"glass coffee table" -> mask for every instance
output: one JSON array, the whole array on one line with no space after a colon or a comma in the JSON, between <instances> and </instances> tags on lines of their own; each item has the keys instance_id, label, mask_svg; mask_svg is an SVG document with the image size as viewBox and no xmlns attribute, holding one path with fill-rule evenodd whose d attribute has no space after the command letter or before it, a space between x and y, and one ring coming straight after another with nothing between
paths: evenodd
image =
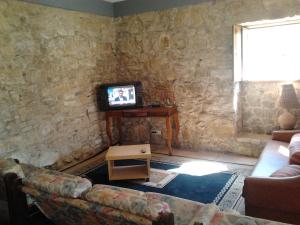
<instances>
[{"instance_id":1,"label":"glass coffee table","mask_svg":"<svg viewBox=\"0 0 300 225\"><path fill-rule=\"evenodd\" d=\"M138 179L144 179L148 181L150 177L150 167L151 153L150 144L144 144L140 145L134 145L112 146L110 147L106 155L106 158L108 165L109 180L115 180ZM116 166L114 161L123 160L127 160L130 159L140 159L145 160L144 164L140 165Z\"/></svg>"}]
</instances>

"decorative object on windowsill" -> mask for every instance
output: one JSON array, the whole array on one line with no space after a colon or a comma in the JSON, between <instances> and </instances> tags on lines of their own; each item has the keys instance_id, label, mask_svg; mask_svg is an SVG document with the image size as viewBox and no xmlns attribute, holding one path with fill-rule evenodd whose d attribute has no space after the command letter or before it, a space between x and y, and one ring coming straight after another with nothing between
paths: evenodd
<instances>
[{"instance_id":1,"label":"decorative object on windowsill","mask_svg":"<svg viewBox=\"0 0 300 225\"><path fill-rule=\"evenodd\" d=\"M291 130L295 127L297 120L296 116L289 112L290 111L287 110L300 108L300 106L293 84L283 84L281 87L281 94L279 104L284 110L283 114L281 114L278 118L278 122L279 124L281 129L287 130Z\"/></svg>"}]
</instances>

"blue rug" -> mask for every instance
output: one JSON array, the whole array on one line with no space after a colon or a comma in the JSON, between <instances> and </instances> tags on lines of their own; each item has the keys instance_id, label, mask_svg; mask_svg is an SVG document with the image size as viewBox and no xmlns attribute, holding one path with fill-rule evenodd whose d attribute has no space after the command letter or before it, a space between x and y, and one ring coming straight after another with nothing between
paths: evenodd
<instances>
[{"instance_id":1,"label":"blue rug","mask_svg":"<svg viewBox=\"0 0 300 225\"><path fill-rule=\"evenodd\" d=\"M155 192L170 195L195 201L205 203L213 203L219 204L223 198L237 179L238 175L234 173L227 172L223 172L215 173L204 175L191 175L184 173L179 173L173 178L163 187L153 187L132 181L129 180L125 181L108 181L108 175L107 164L104 164L99 167L94 169L86 174L85 175L95 184L105 184L128 188L142 191L147 192ZM151 168L162 170L171 171L175 171L181 166L174 164L166 163L155 161L151 161ZM127 165L129 162L121 161L117 161L119 165ZM236 199L232 199L233 205ZM140 161L134 161L140 163L145 163ZM240 196L234 196L237 198Z\"/></svg>"}]
</instances>

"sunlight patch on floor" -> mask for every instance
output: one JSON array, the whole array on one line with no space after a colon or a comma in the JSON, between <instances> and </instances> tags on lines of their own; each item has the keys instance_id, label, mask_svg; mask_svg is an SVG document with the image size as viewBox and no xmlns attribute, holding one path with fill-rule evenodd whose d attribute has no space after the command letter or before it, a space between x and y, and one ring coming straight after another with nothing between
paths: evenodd
<instances>
[{"instance_id":1,"label":"sunlight patch on floor","mask_svg":"<svg viewBox=\"0 0 300 225\"><path fill-rule=\"evenodd\" d=\"M168 170L168 171L182 174L186 174L196 176L200 176L207 175L220 172L226 171L230 170L229 169L225 164L217 162L205 162L193 161L191 162L187 162L182 164L179 168L173 169Z\"/></svg>"}]
</instances>

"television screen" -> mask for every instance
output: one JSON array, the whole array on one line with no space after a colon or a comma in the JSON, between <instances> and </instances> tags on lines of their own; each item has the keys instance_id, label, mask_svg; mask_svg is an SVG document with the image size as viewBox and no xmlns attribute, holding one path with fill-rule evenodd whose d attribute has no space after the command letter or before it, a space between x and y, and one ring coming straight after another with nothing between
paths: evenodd
<instances>
[{"instance_id":1,"label":"television screen","mask_svg":"<svg viewBox=\"0 0 300 225\"><path fill-rule=\"evenodd\" d=\"M130 81L132 82L114 83L102 84L96 86L96 93L97 103L99 110L105 112L111 110L134 109L143 107L143 94L142 83L139 81Z\"/></svg>"},{"instance_id":2,"label":"television screen","mask_svg":"<svg viewBox=\"0 0 300 225\"><path fill-rule=\"evenodd\" d=\"M129 106L134 105L136 104L135 87L134 85L128 85L124 86L117 86L109 87L107 88L108 100L109 106L112 107Z\"/></svg>"}]
</instances>

